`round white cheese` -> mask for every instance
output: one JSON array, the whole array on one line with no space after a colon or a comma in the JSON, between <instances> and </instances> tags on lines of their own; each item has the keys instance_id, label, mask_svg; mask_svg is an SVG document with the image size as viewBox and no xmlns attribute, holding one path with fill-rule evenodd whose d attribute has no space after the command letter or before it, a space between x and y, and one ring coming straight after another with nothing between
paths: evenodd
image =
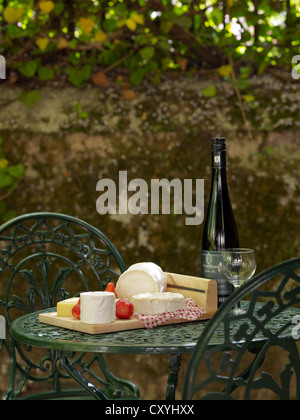
<instances>
[{"instance_id":1,"label":"round white cheese","mask_svg":"<svg viewBox=\"0 0 300 420\"><path fill-rule=\"evenodd\" d=\"M173 312L185 308L185 300L183 295L176 293L165 292L163 293L144 293L132 296L131 300L134 306L134 311L141 314L146 315L152 315L162 313Z\"/></svg>"},{"instance_id":2,"label":"round white cheese","mask_svg":"<svg viewBox=\"0 0 300 420\"><path fill-rule=\"evenodd\" d=\"M118 298L129 299L136 294L145 293L165 292L167 288L167 280L165 275L163 271L157 264L151 262L135 263L127 269L119 278L116 287L116 291Z\"/></svg>"},{"instance_id":3,"label":"round white cheese","mask_svg":"<svg viewBox=\"0 0 300 420\"><path fill-rule=\"evenodd\" d=\"M80 319L82 323L89 324L105 324L110 323L115 321L116 317L116 301L115 294L110 292L85 292L80 294L80 306L81 312Z\"/></svg>"}]
</instances>

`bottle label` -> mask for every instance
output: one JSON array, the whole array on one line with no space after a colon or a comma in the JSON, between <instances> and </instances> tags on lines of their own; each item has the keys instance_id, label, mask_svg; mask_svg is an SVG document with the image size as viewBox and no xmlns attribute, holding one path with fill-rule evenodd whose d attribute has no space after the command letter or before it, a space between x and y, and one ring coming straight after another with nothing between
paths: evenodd
<instances>
[{"instance_id":1,"label":"bottle label","mask_svg":"<svg viewBox=\"0 0 300 420\"><path fill-rule=\"evenodd\" d=\"M214 151L212 155L212 168L219 169L226 168L226 152L218 151Z\"/></svg>"},{"instance_id":2,"label":"bottle label","mask_svg":"<svg viewBox=\"0 0 300 420\"><path fill-rule=\"evenodd\" d=\"M218 266L218 261L219 251L202 251L202 274L204 278L213 279L217 281L218 285L218 298L219 304L224 303L233 290L233 286L223 278L219 271Z\"/></svg>"}]
</instances>

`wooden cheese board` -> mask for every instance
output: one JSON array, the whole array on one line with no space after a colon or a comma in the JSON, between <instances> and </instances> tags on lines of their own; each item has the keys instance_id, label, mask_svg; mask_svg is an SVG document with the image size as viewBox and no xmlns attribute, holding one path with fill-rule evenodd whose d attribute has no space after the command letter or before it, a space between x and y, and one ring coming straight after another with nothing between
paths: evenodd
<instances>
[{"instance_id":1,"label":"wooden cheese board","mask_svg":"<svg viewBox=\"0 0 300 420\"><path fill-rule=\"evenodd\" d=\"M206 312L199 320L206 320L211 318L217 309L217 285L216 281L178 274L169 273L165 273L167 277L167 292L180 293L185 297L191 297L201 308L205 308ZM39 316L39 321L42 323L90 334L94 335L127 330L141 329L145 328L142 322L137 318L132 317L131 319L127 320L115 319L117 320L109 324L98 324L92 325L83 323L79 320L72 317L58 317L56 312L40 313ZM195 322L182 319L173 319L163 325L167 325L190 322Z\"/></svg>"}]
</instances>

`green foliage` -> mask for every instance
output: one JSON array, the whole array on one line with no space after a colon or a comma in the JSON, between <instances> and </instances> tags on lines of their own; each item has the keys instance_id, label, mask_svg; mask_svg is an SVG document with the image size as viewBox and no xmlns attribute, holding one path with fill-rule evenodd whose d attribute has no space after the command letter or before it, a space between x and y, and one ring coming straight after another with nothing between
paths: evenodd
<instances>
[{"instance_id":1,"label":"green foliage","mask_svg":"<svg viewBox=\"0 0 300 420\"><path fill-rule=\"evenodd\" d=\"M23 176L26 168L22 164L10 165L8 161L5 156L2 146L4 138L0 137L0 217L3 221L7 221L16 216L16 212L14 210L8 209L6 204L5 199L9 197L12 192L18 187L19 183Z\"/></svg>"},{"instance_id":2,"label":"green foliage","mask_svg":"<svg viewBox=\"0 0 300 420\"><path fill-rule=\"evenodd\" d=\"M202 90L202 95L205 97L213 97L217 95L217 90L215 86L216 85L211 85L207 87Z\"/></svg>"},{"instance_id":3,"label":"green foliage","mask_svg":"<svg viewBox=\"0 0 300 420\"><path fill-rule=\"evenodd\" d=\"M40 93L36 90L31 90L33 91L28 91L22 92L20 96L19 95L19 100L27 106L31 108L35 106L39 100L40 98Z\"/></svg>"},{"instance_id":4,"label":"green foliage","mask_svg":"<svg viewBox=\"0 0 300 420\"><path fill-rule=\"evenodd\" d=\"M86 65L81 69L72 67L67 70L69 77L70 82L74 85L78 87L82 87L85 83L85 82L89 80L91 76L92 69L90 65Z\"/></svg>"},{"instance_id":5,"label":"green foliage","mask_svg":"<svg viewBox=\"0 0 300 420\"><path fill-rule=\"evenodd\" d=\"M155 83L159 83L161 75L167 72L191 73L203 69L216 69L230 64L229 55L237 68L246 68L260 75L271 66L280 66L290 69L292 57L299 53L299 39L296 35L300 29L300 0L254 0L250 1L228 0L215 1L211 0L158 0L154 1L138 0L74 0L69 2L46 0L37 1L29 0L0 0L0 24L1 30L0 53L10 60L11 65L25 80L35 78L42 83L66 76L71 85L82 88L91 78L93 73L102 69L121 67L127 72L131 84L139 85L145 77ZM247 79L243 73L240 79ZM243 89L246 82L241 81Z\"/></svg>"}]
</instances>

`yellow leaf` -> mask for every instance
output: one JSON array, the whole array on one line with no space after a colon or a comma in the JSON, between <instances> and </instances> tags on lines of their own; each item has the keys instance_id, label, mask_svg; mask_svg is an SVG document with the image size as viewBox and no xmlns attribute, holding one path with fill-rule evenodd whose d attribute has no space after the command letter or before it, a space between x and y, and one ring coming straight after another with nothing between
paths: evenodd
<instances>
[{"instance_id":1,"label":"yellow leaf","mask_svg":"<svg viewBox=\"0 0 300 420\"><path fill-rule=\"evenodd\" d=\"M135 14L131 16L131 19L137 23L137 24L144 25L144 18L143 16L138 14Z\"/></svg>"},{"instance_id":2,"label":"yellow leaf","mask_svg":"<svg viewBox=\"0 0 300 420\"><path fill-rule=\"evenodd\" d=\"M0 160L0 168L6 168L8 166L9 162L4 158L3 158L1 159Z\"/></svg>"},{"instance_id":3,"label":"yellow leaf","mask_svg":"<svg viewBox=\"0 0 300 420\"><path fill-rule=\"evenodd\" d=\"M137 23L131 18L128 18L125 23L126 23L126 25L131 31L135 31L137 27Z\"/></svg>"},{"instance_id":4,"label":"yellow leaf","mask_svg":"<svg viewBox=\"0 0 300 420\"><path fill-rule=\"evenodd\" d=\"M252 95L245 95L243 96L246 102L249 103L253 102L255 101L255 97Z\"/></svg>"},{"instance_id":5,"label":"yellow leaf","mask_svg":"<svg viewBox=\"0 0 300 420\"><path fill-rule=\"evenodd\" d=\"M4 18L7 23L12 23L16 22L21 19L22 16L24 12L24 8L18 7L14 7L8 6L4 9L3 16Z\"/></svg>"},{"instance_id":6,"label":"yellow leaf","mask_svg":"<svg viewBox=\"0 0 300 420\"><path fill-rule=\"evenodd\" d=\"M39 1L39 8L41 9L43 13L48 14L52 12L55 6L54 2L50 0Z\"/></svg>"},{"instance_id":7,"label":"yellow leaf","mask_svg":"<svg viewBox=\"0 0 300 420\"><path fill-rule=\"evenodd\" d=\"M218 70L218 72L221 76L225 77L229 77L232 73L232 66L230 65L223 65L225 66L221 66Z\"/></svg>"},{"instance_id":8,"label":"yellow leaf","mask_svg":"<svg viewBox=\"0 0 300 420\"><path fill-rule=\"evenodd\" d=\"M233 7L233 6L235 2L235 0L228 0L228 5L229 7Z\"/></svg>"},{"instance_id":9,"label":"yellow leaf","mask_svg":"<svg viewBox=\"0 0 300 420\"><path fill-rule=\"evenodd\" d=\"M100 30L95 34L94 39L96 42L100 42L100 43L105 41L106 40L108 36L104 31Z\"/></svg>"},{"instance_id":10,"label":"yellow leaf","mask_svg":"<svg viewBox=\"0 0 300 420\"><path fill-rule=\"evenodd\" d=\"M66 39L61 37L61 39L60 37L57 44L57 48L59 49L63 49L67 47L69 46L67 45L69 45L67 40Z\"/></svg>"},{"instance_id":11,"label":"yellow leaf","mask_svg":"<svg viewBox=\"0 0 300 420\"><path fill-rule=\"evenodd\" d=\"M49 39L47 38L39 38L36 40L36 44L40 49L41 51L45 51L49 43Z\"/></svg>"},{"instance_id":12,"label":"yellow leaf","mask_svg":"<svg viewBox=\"0 0 300 420\"><path fill-rule=\"evenodd\" d=\"M78 22L81 27L82 27L83 33L87 35L91 33L94 27L95 23L93 19L91 18L80 18Z\"/></svg>"}]
</instances>

